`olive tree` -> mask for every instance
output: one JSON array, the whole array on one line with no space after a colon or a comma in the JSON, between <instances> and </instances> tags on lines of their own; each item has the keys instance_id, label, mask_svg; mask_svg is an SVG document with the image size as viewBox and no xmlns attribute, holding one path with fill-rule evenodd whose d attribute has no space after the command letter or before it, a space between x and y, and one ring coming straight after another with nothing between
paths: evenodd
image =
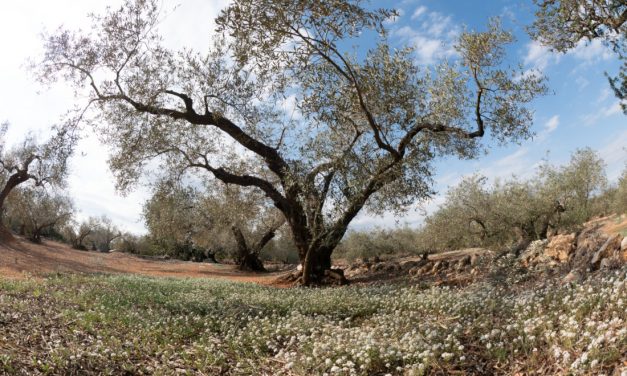
<instances>
[{"instance_id":1,"label":"olive tree","mask_svg":"<svg viewBox=\"0 0 627 376\"><path fill-rule=\"evenodd\" d=\"M621 177L619 179L618 184L614 198L614 207L616 211L620 214L627 213L627 168L625 168L622 173Z\"/></svg>"},{"instance_id":2,"label":"olive tree","mask_svg":"<svg viewBox=\"0 0 627 376\"><path fill-rule=\"evenodd\" d=\"M204 256L215 260L215 253L225 253L232 258L241 270L264 271L263 263L260 258L261 251L275 236L277 230L285 223L278 210L264 203L263 195L258 192L236 186L219 187L203 191L167 181L163 181L156 185L153 195L144 205L144 217L152 238L163 247L178 249L186 249L188 253L195 250L204 250Z\"/></svg>"},{"instance_id":3,"label":"olive tree","mask_svg":"<svg viewBox=\"0 0 627 376\"><path fill-rule=\"evenodd\" d=\"M201 210L209 215L212 225L212 230L209 236L230 232L235 243L231 253L236 263L241 270L266 271L260 256L262 251L276 235L278 229L284 225L285 219L277 209L264 203L263 194L254 190L246 189L236 186L226 186L218 190L214 189L212 193L203 199Z\"/></svg>"},{"instance_id":4,"label":"olive tree","mask_svg":"<svg viewBox=\"0 0 627 376\"><path fill-rule=\"evenodd\" d=\"M603 192L607 187L606 167L605 163L596 152L589 148L582 148L573 152L569 162L562 166L556 167L546 164L541 167L540 175L545 185L545 195L550 195L564 206L565 210L563 221L564 226L577 226L590 219L592 215L596 214L593 209L593 198Z\"/></svg>"},{"instance_id":5,"label":"olive tree","mask_svg":"<svg viewBox=\"0 0 627 376\"><path fill-rule=\"evenodd\" d=\"M54 134L45 142L39 143L32 134L28 134L22 141L12 147L8 147L6 143L6 134L8 130L8 123L0 125L0 235L11 237L4 224L5 203L11 192L20 185L30 181L32 186L40 188L49 185L60 187L64 186L68 170L68 160L72 153L77 137L73 127L67 126L61 126L54 129Z\"/></svg>"},{"instance_id":6,"label":"olive tree","mask_svg":"<svg viewBox=\"0 0 627 376\"><path fill-rule=\"evenodd\" d=\"M485 177L477 174L464 179L460 184L450 190L447 194L445 203L434 213L428 217L423 230L432 241L435 249L453 249L476 246L498 247L513 244L513 250L520 250L533 240L546 238L549 228L557 226L563 207L554 196L546 194L543 183L538 176L528 180L513 178L490 185Z\"/></svg>"},{"instance_id":7,"label":"olive tree","mask_svg":"<svg viewBox=\"0 0 627 376\"><path fill-rule=\"evenodd\" d=\"M417 64L412 47L392 46L383 24L395 11L366 8L364 0L235 0L216 18L217 30L207 51L171 51L163 46L158 30L159 12L155 0L127 0L124 5L93 18L93 30L73 32L62 28L47 38L39 76L44 82L61 78L75 86L97 118L96 124L113 151L110 163L120 189L132 187L149 168L148 161L160 160L164 168L201 171L223 183L252 188L262 193L285 217L303 265L302 284L309 285L320 281L331 267L331 255L354 217L365 208L374 214L389 210L401 212L411 203L431 195L433 160L441 156L476 157L485 146L479 140L488 134L502 143L527 138L533 116L527 104L546 90L543 79L508 67L504 62L506 45L514 41L511 33L502 30L498 21L492 21L485 32L462 32L456 46L460 58L428 69ZM367 34L376 44L365 51L354 51L347 47Z\"/></svg>"},{"instance_id":8,"label":"olive tree","mask_svg":"<svg viewBox=\"0 0 627 376\"><path fill-rule=\"evenodd\" d=\"M32 242L41 243L42 237L46 232L55 231L60 231L63 225L70 221L74 210L73 205L70 199L62 194L32 187L26 188L19 188L13 191L7 202L7 216L13 224L17 226L21 234L27 236Z\"/></svg>"},{"instance_id":9,"label":"olive tree","mask_svg":"<svg viewBox=\"0 0 627 376\"><path fill-rule=\"evenodd\" d=\"M88 218L90 219L78 223L74 221L70 221L62 230L62 234L66 241L70 243L73 248L80 250L87 250L87 241L89 236L93 233L97 226L97 219L93 217Z\"/></svg>"},{"instance_id":10,"label":"olive tree","mask_svg":"<svg viewBox=\"0 0 627 376\"><path fill-rule=\"evenodd\" d=\"M181 259L196 261L203 261L207 259L215 260L216 249L205 243L201 235L209 230L210 223L208 223L207 216L199 210L199 200L200 192L190 187L184 187L176 182L162 181L155 185L151 196L145 203L143 209L143 217L149 233L150 240L157 252Z\"/></svg>"},{"instance_id":11,"label":"olive tree","mask_svg":"<svg viewBox=\"0 0 627 376\"><path fill-rule=\"evenodd\" d=\"M529 30L532 37L556 51L565 52L576 47L581 42L589 42L593 40L600 40L611 47L623 63L617 77L608 77L610 84L616 95L621 101L621 105L625 114L627 114L627 3L623 0L534 0L537 6L536 18Z\"/></svg>"},{"instance_id":12,"label":"olive tree","mask_svg":"<svg viewBox=\"0 0 627 376\"><path fill-rule=\"evenodd\" d=\"M90 225L92 229L91 233L90 233L85 241L91 243L91 250L97 250L103 252L107 252L111 250L112 242L122 236L122 232L113 222L110 218L105 215L99 216L101 217L90 218Z\"/></svg>"}]
</instances>

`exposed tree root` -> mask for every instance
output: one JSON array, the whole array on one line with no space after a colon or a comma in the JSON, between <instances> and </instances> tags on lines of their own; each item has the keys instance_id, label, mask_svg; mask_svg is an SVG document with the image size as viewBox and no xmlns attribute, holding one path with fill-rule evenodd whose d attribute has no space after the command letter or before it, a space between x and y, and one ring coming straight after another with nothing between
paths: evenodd
<instances>
[{"instance_id":1,"label":"exposed tree root","mask_svg":"<svg viewBox=\"0 0 627 376\"><path fill-rule=\"evenodd\" d=\"M346 278L342 269L326 269L322 275L312 275L312 282L309 286L341 286L349 284L349 280ZM277 278L277 282L283 284L292 284L296 286L303 286L303 275L302 270L296 270L296 271L283 275Z\"/></svg>"}]
</instances>

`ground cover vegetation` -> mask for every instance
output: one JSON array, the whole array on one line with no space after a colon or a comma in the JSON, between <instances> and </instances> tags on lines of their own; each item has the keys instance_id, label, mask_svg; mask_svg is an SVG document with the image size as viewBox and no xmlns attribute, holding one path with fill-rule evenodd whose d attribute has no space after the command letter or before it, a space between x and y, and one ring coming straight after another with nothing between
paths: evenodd
<instances>
[{"instance_id":1,"label":"ground cover vegetation","mask_svg":"<svg viewBox=\"0 0 627 376\"><path fill-rule=\"evenodd\" d=\"M0 281L0 324L13 329L1 333L0 372L11 374L186 374L383 375L466 374L510 374L532 372L547 374L618 374L627 354L627 293L626 270L598 274L582 283L562 284L550 279L534 280L533 275L518 270L503 260L497 267L508 275L506 283L484 280L464 288L394 284L324 289L281 289L229 282L118 276L59 276L42 280Z\"/></svg>"}]
</instances>

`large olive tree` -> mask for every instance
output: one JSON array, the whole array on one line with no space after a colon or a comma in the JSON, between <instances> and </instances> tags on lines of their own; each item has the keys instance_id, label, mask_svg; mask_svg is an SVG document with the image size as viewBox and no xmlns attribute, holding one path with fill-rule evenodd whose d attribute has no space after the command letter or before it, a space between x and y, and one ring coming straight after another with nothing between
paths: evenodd
<instances>
[{"instance_id":1,"label":"large olive tree","mask_svg":"<svg viewBox=\"0 0 627 376\"><path fill-rule=\"evenodd\" d=\"M505 47L514 38L494 21L485 32L462 32L456 46L460 58L431 69L418 66L411 47L393 47L383 26L394 11L369 9L362 0L235 0L217 17L217 31L206 51L170 51L163 46L158 30L159 14L155 0L127 0L122 7L94 17L92 32L60 30L47 38L39 76L45 81L63 78L80 91L87 86L88 103L94 109L102 134L114 151L110 163L121 189L128 189L151 165L146 162L157 159L168 169L193 169L207 173L223 183L256 188L286 217L303 266L302 282L307 285L318 282L331 267L331 254L357 214L365 208L377 214L387 209L401 211L410 203L430 196L433 161L440 156L474 157L482 150L481 138L488 134L502 142L527 138L533 115L526 105L546 89L541 78L504 67ZM351 50L350 44L363 42L366 37L374 44L366 50Z\"/></svg>"}]
</instances>

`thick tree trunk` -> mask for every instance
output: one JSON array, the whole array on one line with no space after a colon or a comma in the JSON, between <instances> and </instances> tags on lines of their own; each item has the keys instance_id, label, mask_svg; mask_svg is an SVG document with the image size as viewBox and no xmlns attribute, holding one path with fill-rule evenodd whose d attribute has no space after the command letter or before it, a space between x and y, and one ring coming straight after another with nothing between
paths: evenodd
<instances>
[{"instance_id":1,"label":"thick tree trunk","mask_svg":"<svg viewBox=\"0 0 627 376\"><path fill-rule=\"evenodd\" d=\"M233 225L231 229L237 244L237 250L236 261L240 270L259 272L265 272L266 270L262 262L259 258L259 253L257 249L249 247L243 234L237 225Z\"/></svg>"},{"instance_id":2,"label":"thick tree trunk","mask_svg":"<svg viewBox=\"0 0 627 376\"><path fill-rule=\"evenodd\" d=\"M12 190L20 184L28 180L28 175L24 172L19 172L10 176L6 183L4 187L0 192L0 240L10 241L14 239L14 238L10 230L5 226L4 221L4 214L5 202L8 196Z\"/></svg>"}]
</instances>

